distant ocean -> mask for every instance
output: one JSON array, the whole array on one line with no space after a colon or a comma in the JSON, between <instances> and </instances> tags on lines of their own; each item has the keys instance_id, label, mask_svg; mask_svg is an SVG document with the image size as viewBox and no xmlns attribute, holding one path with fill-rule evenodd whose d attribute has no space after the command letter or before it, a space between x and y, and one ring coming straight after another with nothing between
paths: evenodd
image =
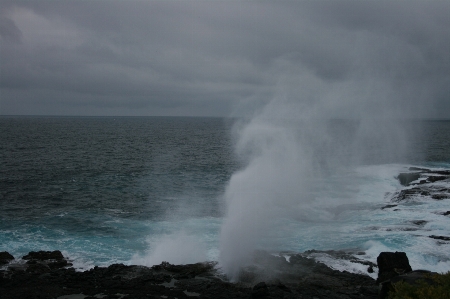
<instances>
[{"instance_id":1,"label":"distant ocean","mask_svg":"<svg viewBox=\"0 0 450 299\"><path fill-rule=\"evenodd\" d=\"M19 258L30 251L45 250L61 250L79 270L116 263L153 265L165 260L174 263L186 263L207 260L218 260L220 255L220 234L227 208L224 196L233 175L246 167L245 157L236 155L235 120L218 118L148 117L37 117L3 116L0 120L0 251L7 251ZM416 121L418 137L409 146L408 155L392 161L361 164L331 175L314 196L318 202L331 202L338 198L350 198L348 205L343 204L333 207L333 219L310 221L300 217L280 220L278 229L268 233L267 238L273 241L267 247L262 241L259 247L275 252L301 252L312 249L321 250L352 250L362 259L375 261L380 251L404 251L408 253L412 267L440 271L450 271L450 242L440 241L427 237L431 235L450 235L450 217L438 214L450 210L450 199L437 200L418 198L396 211L380 208L390 203L393 194L402 187L395 176L407 170L411 165L436 169L450 169L450 121ZM337 269L355 272L366 272L362 265L323 254L315 258ZM417 227L411 220L423 220L427 224ZM445 188L450 189L450 181L439 182ZM284 196L283 190L278 190L278 196ZM320 210L320 204L313 207Z\"/></svg>"}]
</instances>

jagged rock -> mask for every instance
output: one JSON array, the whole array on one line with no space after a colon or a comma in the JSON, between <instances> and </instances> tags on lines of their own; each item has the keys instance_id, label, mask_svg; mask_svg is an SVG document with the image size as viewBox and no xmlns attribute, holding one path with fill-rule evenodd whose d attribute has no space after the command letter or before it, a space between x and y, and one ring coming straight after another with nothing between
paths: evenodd
<instances>
[{"instance_id":1,"label":"jagged rock","mask_svg":"<svg viewBox=\"0 0 450 299\"><path fill-rule=\"evenodd\" d=\"M302 298L333 299L366 298L373 299L377 298L377 287L374 280L368 276L337 271L300 254L291 254L290 263L284 257L274 256L266 252L258 252L255 257L258 266L246 270L253 274L254 281L233 283L226 281L217 268L215 263L202 263L186 265L174 265L166 263L151 267L137 266L128 266L121 264L117 264L106 267L96 267L84 272L77 272L72 268L52 269L45 264L46 260L31 260L26 271L5 270L6 275L0 275L0 294L2 299L21 298L55 298L71 295L83 296L87 298L99 298L100 293L103 298L118 298L119 294L123 298L181 298L196 297L208 299L249 298L282 298L287 299Z\"/></svg>"},{"instance_id":2,"label":"jagged rock","mask_svg":"<svg viewBox=\"0 0 450 299\"><path fill-rule=\"evenodd\" d=\"M61 260L65 258L59 250L54 250L56 251L44 251L32 252L28 252L30 253L26 255L21 259L28 260L42 260L40 261L49 260Z\"/></svg>"},{"instance_id":3,"label":"jagged rock","mask_svg":"<svg viewBox=\"0 0 450 299\"><path fill-rule=\"evenodd\" d=\"M61 268L68 266L69 266L73 265L67 261L59 250L54 250L56 251L45 251L31 252L23 257L22 259L27 260L27 264L34 264L38 263L43 264L47 266L52 269L56 269Z\"/></svg>"},{"instance_id":4,"label":"jagged rock","mask_svg":"<svg viewBox=\"0 0 450 299\"><path fill-rule=\"evenodd\" d=\"M49 272L51 270L49 266L42 263L33 263L35 264L31 264L26 268L26 272L28 273L37 274L41 274Z\"/></svg>"},{"instance_id":5,"label":"jagged rock","mask_svg":"<svg viewBox=\"0 0 450 299\"><path fill-rule=\"evenodd\" d=\"M446 170L432 170L423 168L411 167L408 170L416 172L400 173L397 177L402 186L418 185L431 184L439 181L446 180L450 179L450 171ZM420 188L414 188L412 189L402 190L407 192L405 193L400 193L398 197L400 199L404 199L410 195L414 193L419 193ZM437 199L450 198L450 196L445 197L443 195ZM447 189L442 193L450 193ZM419 181L413 184L411 182L419 180ZM409 194L408 192L414 192ZM413 191L406 191L411 190Z\"/></svg>"},{"instance_id":6,"label":"jagged rock","mask_svg":"<svg viewBox=\"0 0 450 299\"><path fill-rule=\"evenodd\" d=\"M431 197L436 200L441 200L445 199L450 198L450 194L433 194Z\"/></svg>"},{"instance_id":7,"label":"jagged rock","mask_svg":"<svg viewBox=\"0 0 450 299\"><path fill-rule=\"evenodd\" d=\"M10 254L8 252L4 251L5 252L0 252L0 265L8 264L10 261L14 260L14 257Z\"/></svg>"},{"instance_id":8,"label":"jagged rock","mask_svg":"<svg viewBox=\"0 0 450 299\"><path fill-rule=\"evenodd\" d=\"M393 277L412 271L408 258L405 252L381 252L377 258L377 262L379 270L378 274L377 283L380 283L390 279Z\"/></svg>"},{"instance_id":9,"label":"jagged rock","mask_svg":"<svg viewBox=\"0 0 450 299\"><path fill-rule=\"evenodd\" d=\"M57 298L62 296L75 295L81 298L132 298L185 298L192 297L221 299L236 298L265 298L269 299L282 298L286 299L305 298L330 299L366 298L373 299L377 298L377 287L374 280L368 276L334 270L301 254L290 254L290 263L282 256L275 256L266 252L255 252L255 266L246 268L252 275L252 280L233 283L226 281L213 262L182 265L174 265L164 262L159 265L151 267L116 264L106 267L96 267L84 272L77 272L72 268L50 268L46 262L57 260L48 258L57 256L42 252L28 255L25 271L15 271L12 267L0 272L0 294L2 299L21 298ZM329 254L343 255L347 253L338 251L330 251ZM312 250L309 254L322 252Z\"/></svg>"},{"instance_id":10,"label":"jagged rock","mask_svg":"<svg viewBox=\"0 0 450 299\"><path fill-rule=\"evenodd\" d=\"M413 197L422 196L430 196L430 194L429 190L417 187L413 187L415 188L401 190L396 197L396 201L400 201L409 199Z\"/></svg>"}]
</instances>

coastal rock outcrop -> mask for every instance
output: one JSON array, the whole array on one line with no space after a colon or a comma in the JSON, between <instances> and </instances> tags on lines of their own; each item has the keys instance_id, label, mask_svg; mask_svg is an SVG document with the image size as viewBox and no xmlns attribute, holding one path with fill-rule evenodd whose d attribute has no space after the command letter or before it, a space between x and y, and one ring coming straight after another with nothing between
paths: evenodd
<instances>
[{"instance_id":1,"label":"coastal rock outcrop","mask_svg":"<svg viewBox=\"0 0 450 299\"><path fill-rule=\"evenodd\" d=\"M14 257L10 254L8 252L4 251L5 252L0 252L0 265L4 265L9 263L10 261L14 260Z\"/></svg>"},{"instance_id":2,"label":"coastal rock outcrop","mask_svg":"<svg viewBox=\"0 0 450 299\"><path fill-rule=\"evenodd\" d=\"M396 177L404 188L394 193L391 198L392 204L385 205L381 209L386 209L396 207L398 207L392 211L397 211L399 205L408 204L417 200L419 201L428 200L434 200L438 201L450 199L450 190L449 186L450 180L450 170L435 170L423 168L410 167L408 172L401 173ZM446 216L448 211L444 211L440 214Z\"/></svg>"},{"instance_id":3,"label":"coastal rock outcrop","mask_svg":"<svg viewBox=\"0 0 450 299\"><path fill-rule=\"evenodd\" d=\"M165 262L151 267L116 264L106 267L95 267L85 272L78 272L71 268L49 268L43 272L26 270L34 264L25 264L24 269L18 270L12 265L4 270L0 270L0 293L2 299L21 298L64 298L70 295L80 299L105 298L202 298L220 299L231 298L270 298L336 299L367 298L374 299L378 297L378 289L374 280L369 276L334 270L300 254L291 254L288 262L286 258L261 251L255 253L255 263L243 269L243 277L247 280L231 283L222 275L216 263L211 262L183 265L175 265ZM48 253L30 254L34 261L41 257L43 261L56 260L56 255L50 260Z\"/></svg>"},{"instance_id":4,"label":"coastal rock outcrop","mask_svg":"<svg viewBox=\"0 0 450 299\"><path fill-rule=\"evenodd\" d=\"M46 272L47 268L50 269L57 269L73 265L67 261L59 250L54 251L46 251L32 252L22 257L23 260L27 260L26 264L33 265L27 268L27 271L31 271Z\"/></svg>"},{"instance_id":5,"label":"coastal rock outcrop","mask_svg":"<svg viewBox=\"0 0 450 299\"><path fill-rule=\"evenodd\" d=\"M377 263L379 270L378 274L377 283L381 283L394 277L412 271L408 258L405 252L381 252L377 258Z\"/></svg>"},{"instance_id":6,"label":"coastal rock outcrop","mask_svg":"<svg viewBox=\"0 0 450 299\"><path fill-rule=\"evenodd\" d=\"M379 299L385 299L389 298L389 294L396 291L394 284L401 282L406 283L412 286L422 286L423 284L434 285L433 276L438 274L438 273L425 270L412 270L405 252L381 252L377 259L379 270L377 282L380 284Z\"/></svg>"},{"instance_id":7,"label":"coastal rock outcrop","mask_svg":"<svg viewBox=\"0 0 450 299\"><path fill-rule=\"evenodd\" d=\"M408 171L415 171L413 172L400 173L397 177L401 185L405 186L416 185L420 185L428 183L433 183L439 181L445 180L450 178L450 170L433 170L424 168L410 167Z\"/></svg>"},{"instance_id":8,"label":"coastal rock outcrop","mask_svg":"<svg viewBox=\"0 0 450 299\"><path fill-rule=\"evenodd\" d=\"M419 179L421 175L421 173L419 172L416 172L412 173L400 173L397 178L403 186L407 186L412 182Z\"/></svg>"}]
</instances>

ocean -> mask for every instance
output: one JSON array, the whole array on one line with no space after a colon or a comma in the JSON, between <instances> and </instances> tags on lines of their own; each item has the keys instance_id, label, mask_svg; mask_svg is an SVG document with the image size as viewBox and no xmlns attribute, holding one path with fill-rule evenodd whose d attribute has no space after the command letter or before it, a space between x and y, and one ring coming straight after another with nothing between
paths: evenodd
<instances>
[{"instance_id":1,"label":"ocean","mask_svg":"<svg viewBox=\"0 0 450 299\"><path fill-rule=\"evenodd\" d=\"M173 263L190 263L208 260L230 263L239 252L261 249L280 254L317 250L311 257L336 269L368 274L364 265L326 253L327 250L343 250L360 259L375 262L380 251L406 251L413 269L426 269L441 272L450 270L450 241L431 239L429 235L450 236L450 217L442 214L450 210L450 198L436 200L424 195L399 204L396 209L383 209L403 187L395 177L413 166L444 170L450 169L450 121L409 121L407 125L413 134L403 142L401 151L396 147L381 147L371 143L383 140L366 136L357 148L364 152L363 159L354 159L355 153L347 154L345 145L354 141L356 123L340 121L327 127L339 132L337 138L332 140L309 134L307 138L297 138L294 144L308 140L315 146L303 147L290 147L283 129L273 132L266 127L250 126L248 122L225 118L169 117L49 117L1 116L0 124L0 251L7 251L18 258L31 251L46 250L61 250L79 271L115 263L151 265L167 261ZM449 179L434 183L450 190ZM377 154L386 150L403 154L395 155ZM245 255L236 259L238 264L245 262ZM271 138L258 138L271 131ZM268 161L262 158L268 152L272 152ZM246 133L253 137L244 142ZM327 141L315 144L314 139ZM340 157L330 161L327 156Z\"/></svg>"}]
</instances>

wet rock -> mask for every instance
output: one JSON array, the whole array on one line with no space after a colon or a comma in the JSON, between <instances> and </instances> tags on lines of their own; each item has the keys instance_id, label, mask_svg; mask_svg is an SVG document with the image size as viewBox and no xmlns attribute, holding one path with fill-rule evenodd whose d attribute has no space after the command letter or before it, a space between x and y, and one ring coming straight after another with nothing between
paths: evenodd
<instances>
[{"instance_id":1,"label":"wet rock","mask_svg":"<svg viewBox=\"0 0 450 299\"><path fill-rule=\"evenodd\" d=\"M377 298L377 287L374 280L367 276L334 270L301 254L290 254L290 263L284 257L272 255L262 251L255 254L255 266L246 268L253 280L246 282L231 283L225 280L218 271L215 263L201 263L185 265L174 265L166 263L151 267L137 266L128 266L121 264L115 264L108 267L96 267L84 272L77 272L72 268L51 269L45 262L49 260L30 259L26 271L9 271L7 275L0 276L0 293L2 299L19 298L56 298L66 295L77 295L89 298L99 298L100 294L105 298L182 298L212 298L216 299L241 298L283 298L287 299L302 298L329 298L333 299L364 298ZM347 253L337 251L329 253L340 255Z\"/></svg>"},{"instance_id":2,"label":"wet rock","mask_svg":"<svg viewBox=\"0 0 450 299\"><path fill-rule=\"evenodd\" d=\"M450 237L446 236L441 236L431 235L428 237L439 240L450 241Z\"/></svg>"},{"instance_id":3,"label":"wet rock","mask_svg":"<svg viewBox=\"0 0 450 299\"><path fill-rule=\"evenodd\" d=\"M433 194L431 197L436 200L441 200L445 199L450 198L450 194Z\"/></svg>"},{"instance_id":4,"label":"wet rock","mask_svg":"<svg viewBox=\"0 0 450 299\"><path fill-rule=\"evenodd\" d=\"M400 173L397 177L401 185L406 186L408 186L410 183L419 179L421 175L421 172L416 172L412 173Z\"/></svg>"},{"instance_id":5,"label":"wet rock","mask_svg":"<svg viewBox=\"0 0 450 299\"><path fill-rule=\"evenodd\" d=\"M27 260L27 264L33 264L40 263L45 265L52 269L56 269L61 268L68 266L69 266L73 265L67 261L59 250L54 250L56 251L45 251L31 252L23 257L22 259ZM42 266L41 269L43 269Z\"/></svg>"},{"instance_id":6,"label":"wet rock","mask_svg":"<svg viewBox=\"0 0 450 299\"><path fill-rule=\"evenodd\" d=\"M422 168L412 167L408 170L416 172L401 173L396 177L403 186L409 186L414 185L416 186L429 185L439 181L450 180L450 170L433 170ZM405 192L407 193L399 194L399 199L404 199L411 196L412 193ZM415 189L414 187L412 192L419 194L419 190L422 188ZM442 192L445 193L449 193L448 189L447 191ZM415 181L419 181L413 184L411 183ZM450 198L449 196L444 198ZM410 188L406 190L411 190ZM440 199L445 197L441 197Z\"/></svg>"},{"instance_id":7,"label":"wet rock","mask_svg":"<svg viewBox=\"0 0 450 299\"><path fill-rule=\"evenodd\" d=\"M427 180L428 181L433 183L435 182L444 180L448 178L448 176L429 176Z\"/></svg>"},{"instance_id":8,"label":"wet rock","mask_svg":"<svg viewBox=\"0 0 450 299\"><path fill-rule=\"evenodd\" d=\"M397 203L405 201L428 198L439 200L450 199L450 190L438 183L434 183L445 180L450 181L450 171L434 171L423 169L425 172L407 173L400 173L398 177L403 186L414 186L399 191L394 194L392 201ZM418 174L421 180L417 183L412 184L411 180L416 178ZM385 209L391 206L389 204L381 209Z\"/></svg>"},{"instance_id":9,"label":"wet rock","mask_svg":"<svg viewBox=\"0 0 450 299\"><path fill-rule=\"evenodd\" d=\"M377 263L379 270L378 274L377 283L380 283L390 279L393 277L412 271L408 258L405 252L381 252L377 258Z\"/></svg>"},{"instance_id":10,"label":"wet rock","mask_svg":"<svg viewBox=\"0 0 450 299\"><path fill-rule=\"evenodd\" d=\"M420 197L426 196L430 196L430 191L426 189L417 187L413 187L415 188L401 190L401 191L397 193L396 197L393 199L396 201L400 201L407 200L412 198L422 196Z\"/></svg>"},{"instance_id":11,"label":"wet rock","mask_svg":"<svg viewBox=\"0 0 450 299\"><path fill-rule=\"evenodd\" d=\"M381 208L383 210L389 208L395 207L399 205L396 204L392 204L384 206Z\"/></svg>"},{"instance_id":12,"label":"wet rock","mask_svg":"<svg viewBox=\"0 0 450 299\"><path fill-rule=\"evenodd\" d=\"M410 222L416 225L421 226L422 226L426 224L427 223L428 223L427 221L423 220L415 220Z\"/></svg>"},{"instance_id":13,"label":"wet rock","mask_svg":"<svg viewBox=\"0 0 450 299\"><path fill-rule=\"evenodd\" d=\"M0 265L4 265L7 264L13 260L14 260L14 257L10 254L8 252L4 251L5 252L0 252Z\"/></svg>"},{"instance_id":14,"label":"wet rock","mask_svg":"<svg viewBox=\"0 0 450 299\"><path fill-rule=\"evenodd\" d=\"M56 251L44 251L32 252L28 252L30 253L26 255L21 259L28 260L42 260L40 261L49 260L60 260L65 258L59 250L54 250Z\"/></svg>"},{"instance_id":15,"label":"wet rock","mask_svg":"<svg viewBox=\"0 0 450 299\"><path fill-rule=\"evenodd\" d=\"M419 171L424 172L428 172L432 171L430 169L422 168L414 167L410 167L409 170L412 171Z\"/></svg>"}]
</instances>

